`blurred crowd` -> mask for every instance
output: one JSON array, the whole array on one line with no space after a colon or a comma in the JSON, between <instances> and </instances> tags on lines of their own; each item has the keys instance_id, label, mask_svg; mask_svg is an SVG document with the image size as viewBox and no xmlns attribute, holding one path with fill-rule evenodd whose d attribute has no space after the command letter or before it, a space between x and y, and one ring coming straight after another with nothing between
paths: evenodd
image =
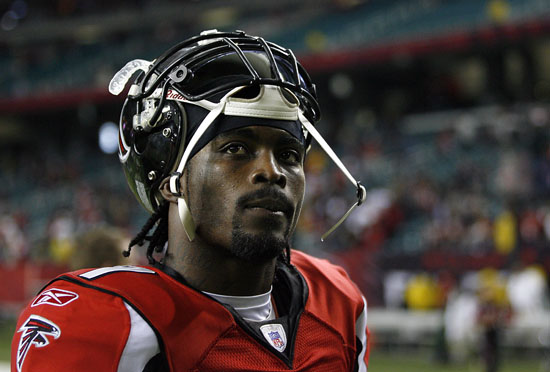
<instances>
[{"instance_id":1,"label":"blurred crowd","mask_svg":"<svg viewBox=\"0 0 550 372\"><path fill-rule=\"evenodd\" d=\"M382 299L383 284L379 279L386 270L397 269L437 271L449 267L455 274L487 267L510 269L517 263L540 264L547 273L550 269L550 137L548 108L532 106L495 107L473 110L454 111L445 115L429 114L403 120L401 130L388 133L382 129L343 135L339 143L353 145L341 149L347 154L344 158L370 191L365 205L355 211L342 229L321 244L318 239L349 207L354 195L341 175L320 153L312 152L308 160L309 173L307 203L302 219L297 244L302 249L315 251L319 248L346 267L372 299ZM437 116L443 129L434 132L406 133L407 126L430 121L432 116Z\"/></svg>"},{"instance_id":2,"label":"blurred crowd","mask_svg":"<svg viewBox=\"0 0 550 372\"><path fill-rule=\"evenodd\" d=\"M60 145L46 135L41 144L34 152L23 151L19 152L5 151L0 172L0 181L4 185L0 194L0 261L5 265L15 265L19 262L50 262L67 267L78 254L79 243L90 231L116 229L123 240L127 240L126 236L134 232L145 216L140 217L132 195L127 191L123 175L116 155L106 155L87 144L76 139L68 148Z\"/></svg>"},{"instance_id":3,"label":"blurred crowd","mask_svg":"<svg viewBox=\"0 0 550 372\"><path fill-rule=\"evenodd\" d=\"M365 123L365 115L357 115L358 125L348 125L328 136L352 172L369 190L365 204L356 210L344 224L323 243L320 238L345 212L355 200L355 190L321 150L314 146L306 159L307 187L305 204L294 242L296 248L330 258L344 266L367 295L372 305L389 305L384 295L387 285L383 279L390 270L424 271L432 274L448 267L456 278L469 271L490 267L509 271L518 263L524 265L538 264L548 274L550 265L550 111L544 106L519 106L506 108L498 107L447 113L444 119L437 113L402 118L397 129ZM116 155L101 154L93 145L75 142L68 148L61 148L45 140L36 153L25 152L5 154L0 171L0 179L5 186L0 194L0 261L11 265L19 260L43 261L47 260L66 265L78 250L79 237L93 228L111 226L120 230L120 235L127 241L138 231L147 217L128 190ZM411 132L418 122L429 122L435 116L443 122L437 131ZM325 133L338 126L325 120L319 128Z\"/></svg>"},{"instance_id":4,"label":"blurred crowd","mask_svg":"<svg viewBox=\"0 0 550 372\"><path fill-rule=\"evenodd\" d=\"M100 121L117 121L120 102L106 96L105 88L113 74L131 58L153 58L183 36L207 28L242 29L292 48L317 83L323 116L317 128L351 172L368 190L366 201L323 243L320 239L356 201L356 189L314 142L306 160L306 195L292 246L343 266L367 297L370 308L440 316L437 339L417 344L435 344L434 361L470 363L472 355L482 355L488 372L498 371L499 349L508 342L523 350L550 350L548 315L550 308L550 77L547 62L550 55L548 36L548 5L543 1L417 1L405 2L320 0L238 3L237 11L226 11L235 5L198 1L185 2L140 0L131 5L118 0L107 4L84 0L51 0L35 5L23 0L11 0L4 5L0 28L5 40L0 40L0 65L6 73L0 79L0 107L2 111L0 163L0 277L15 284L0 294L0 315L33 296L45 281L66 270L123 264L147 264L143 248L133 249L129 259L120 254L150 216L138 204L126 183L117 155L101 153L95 139ZM535 23L495 23L495 12L507 4ZM359 43L347 49L344 45L350 40ZM474 10L486 7L487 17ZM483 24L470 23L480 16Z\"/></svg>"}]
</instances>

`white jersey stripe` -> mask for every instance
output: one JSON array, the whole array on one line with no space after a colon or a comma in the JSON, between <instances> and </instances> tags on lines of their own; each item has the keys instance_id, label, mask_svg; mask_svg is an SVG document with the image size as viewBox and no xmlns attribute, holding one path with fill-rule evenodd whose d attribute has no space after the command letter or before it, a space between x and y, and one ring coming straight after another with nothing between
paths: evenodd
<instances>
[{"instance_id":1,"label":"white jersey stripe","mask_svg":"<svg viewBox=\"0 0 550 372\"><path fill-rule=\"evenodd\" d=\"M360 353L357 357L358 372L367 372L367 366L364 359L368 344L367 341L367 306L365 298L363 296L363 302L364 306L363 311L356 321L355 331L356 335L360 342L362 347Z\"/></svg>"},{"instance_id":2,"label":"white jersey stripe","mask_svg":"<svg viewBox=\"0 0 550 372\"><path fill-rule=\"evenodd\" d=\"M129 314L131 325L129 335L118 366L117 372L134 372L143 371L149 360L160 352L158 341L154 332L147 322L130 306L124 302Z\"/></svg>"},{"instance_id":3,"label":"white jersey stripe","mask_svg":"<svg viewBox=\"0 0 550 372\"><path fill-rule=\"evenodd\" d=\"M118 272L131 272L152 274L156 274L156 272L152 270L143 267L126 265L122 265L120 266L106 267L95 269L79 275L81 277L90 280L92 280L105 275Z\"/></svg>"}]
</instances>

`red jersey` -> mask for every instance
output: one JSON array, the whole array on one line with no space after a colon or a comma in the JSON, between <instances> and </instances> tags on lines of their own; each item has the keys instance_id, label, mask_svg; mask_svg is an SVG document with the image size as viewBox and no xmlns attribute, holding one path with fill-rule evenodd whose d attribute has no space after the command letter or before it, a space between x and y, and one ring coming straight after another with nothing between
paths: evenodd
<instances>
[{"instance_id":1,"label":"red jersey","mask_svg":"<svg viewBox=\"0 0 550 372\"><path fill-rule=\"evenodd\" d=\"M272 295L277 309L277 318L261 322L247 322L232 308L189 286L179 274L167 267L129 266L82 270L57 277L45 287L21 313L12 344L12 371L80 371L133 371L226 371L366 371L368 357L366 316L367 312L364 298L342 269L327 262L293 250L292 265L278 262Z\"/></svg>"}]
</instances>

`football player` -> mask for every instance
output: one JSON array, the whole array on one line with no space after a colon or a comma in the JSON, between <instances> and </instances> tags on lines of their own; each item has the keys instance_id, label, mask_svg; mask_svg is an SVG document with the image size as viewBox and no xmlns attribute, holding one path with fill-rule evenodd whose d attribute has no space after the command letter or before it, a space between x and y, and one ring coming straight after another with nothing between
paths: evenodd
<instances>
[{"instance_id":1,"label":"football player","mask_svg":"<svg viewBox=\"0 0 550 372\"><path fill-rule=\"evenodd\" d=\"M357 187L357 201L347 214L365 199L365 188L354 179L313 126L320 114L313 82L290 50L242 32L218 32L213 29L179 43L153 61L132 60L114 76L109 87L111 94L120 95L130 83L119 124L119 155L129 186L139 201L152 215L128 248L148 242L149 266L120 266L81 270L59 276L49 283L20 314L12 349L12 371L366 371L368 358L367 308L365 299L341 267L292 249L289 243L299 216L305 192L304 159L313 137Z\"/></svg>"}]
</instances>

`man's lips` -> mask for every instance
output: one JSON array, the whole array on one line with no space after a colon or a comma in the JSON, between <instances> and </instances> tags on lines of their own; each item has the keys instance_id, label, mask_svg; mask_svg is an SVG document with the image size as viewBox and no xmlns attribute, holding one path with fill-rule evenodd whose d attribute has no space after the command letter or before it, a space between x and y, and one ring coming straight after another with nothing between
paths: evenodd
<instances>
[{"instance_id":1,"label":"man's lips","mask_svg":"<svg viewBox=\"0 0 550 372\"><path fill-rule=\"evenodd\" d=\"M292 212L292 207L286 202L282 200L278 199L259 199L248 202L244 205L245 209L262 209L270 212L276 214L283 214L287 216Z\"/></svg>"},{"instance_id":2,"label":"man's lips","mask_svg":"<svg viewBox=\"0 0 550 372\"><path fill-rule=\"evenodd\" d=\"M275 216L284 217L290 221L293 217L295 207L291 200L281 191L274 188L261 188L239 197L236 204L242 210L248 213L258 214L264 216Z\"/></svg>"}]
</instances>

